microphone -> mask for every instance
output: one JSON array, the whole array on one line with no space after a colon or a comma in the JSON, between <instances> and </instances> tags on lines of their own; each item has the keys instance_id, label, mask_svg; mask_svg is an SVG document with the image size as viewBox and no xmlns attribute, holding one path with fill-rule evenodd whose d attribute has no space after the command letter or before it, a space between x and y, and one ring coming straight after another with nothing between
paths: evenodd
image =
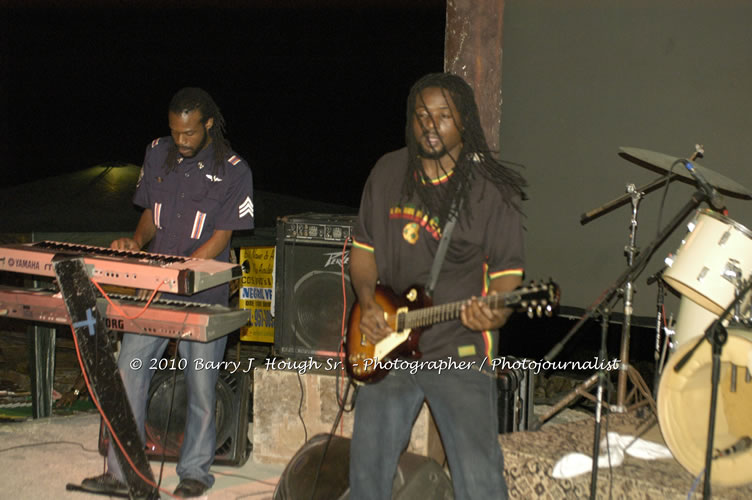
<instances>
[{"instance_id":1,"label":"microphone","mask_svg":"<svg viewBox=\"0 0 752 500\"><path fill-rule=\"evenodd\" d=\"M725 210L725 203L722 196L705 178L695 167L689 160L682 160L682 162L685 166L694 180L696 181L698 186L708 197L709 204L715 209L721 212Z\"/></svg>"}]
</instances>

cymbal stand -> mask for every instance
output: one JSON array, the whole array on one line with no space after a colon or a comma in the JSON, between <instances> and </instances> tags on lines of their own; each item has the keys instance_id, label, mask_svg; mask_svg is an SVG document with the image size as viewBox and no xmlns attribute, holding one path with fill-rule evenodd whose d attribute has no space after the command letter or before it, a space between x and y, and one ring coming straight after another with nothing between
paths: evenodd
<instances>
[{"instance_id":1,"label":"cymbal stand","mask_svg":"<svg viewBox=\"0 0 752 500\"><path fill-rule=\"evenodd\" d=\"M658 248L689 214L695 210L702 203L708 201L709 196L701 190L697 190L684 206L648 246L646 250L640 253L634 264L622 273L612 285L603 292L598 300L588 308L579 320L555 346L542 358L547 361L552 361L569 341L594 314L599 307L612 299L620 287L630 280L634 273L643 266L652 256ZM580 396L585 396L587 391L598 379L597 373L577 387L553 406L549 411L539 417L536 427L540 427L543 423L564 408L573 400ZM641 392L650 394L646 387L642 387ZM633 382L641 382L641 378L634 377ZM631 371L636 372L633 367L628 367L627 372ZM652 403L655 412L655 402L651 399L647 401Z\"/></svg>"},{"instance_id":2,"label":"cymbal stand","mask_svg":"<svg viewBox=\"0 0 752 500\"><path fill-rule=\"evenodd\" d=\"M629 363L629 348L631 329L631 320L633 312L633 303L634 289L631 274L622 288L624 316L622 326L622 331L620 351L620 362L617 386L617 404L612 409L616 412L625 412L629 409L625 406L626 400L627 378L629 378L636 390L643 394L645 399L635 404L631 409L650 404L654 412L656 408L655 403L646 384L640 375ZM639 204L644 194L636 189L634 184L627 184L627 191L630 195L632 207L630 223L630 231L629 244L624 248L628 266L632 268L636 256L639 252L636 246L637 218ZM636 391L629 394L637 396Z\"/></svg>"}]
</instances>

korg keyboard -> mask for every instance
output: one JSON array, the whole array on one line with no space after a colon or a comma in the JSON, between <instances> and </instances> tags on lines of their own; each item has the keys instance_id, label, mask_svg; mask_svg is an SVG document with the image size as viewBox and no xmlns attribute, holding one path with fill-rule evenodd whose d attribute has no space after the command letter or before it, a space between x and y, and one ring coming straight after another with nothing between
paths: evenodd
<instances>
[{"instance_id":1,"label":"korg keyboard","mask_svg":"<svg viewBox=\"0 0 752 500\"><path fill-rule=\"evenodd\" d=\"M113 306L103 298L97 298L98 309L105 312L105 320L107 329L141 334L206 342L222 337L247 324L250 317L250 311L221 306L173 300L154 300L138 318L130 319L142 312L146 302L131 296L110 294L110 298L118 307ZM64 301L59 292L40 289L17 289L0 285L0 316L46 323L69 324L70 320Z\"/></svg>"}]
</instances>

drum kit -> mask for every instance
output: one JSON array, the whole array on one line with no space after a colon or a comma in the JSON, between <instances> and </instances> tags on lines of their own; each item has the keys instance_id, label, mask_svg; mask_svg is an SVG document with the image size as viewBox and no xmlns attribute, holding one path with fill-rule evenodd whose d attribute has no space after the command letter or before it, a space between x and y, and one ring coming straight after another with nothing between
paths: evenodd
<instances>
[{"instance_id":1,"label":"drum kit","mask_svg":"<svg viewBox=\"0 0 752 500\"><path fill-rule=\"evenodd\" d=\"M632 305L632 281L643 269L660 244L691 215L687 232L677 250L665 259L667 267L651 281L658 281L660 292L666 283L680 298L675 325L665 323L661 292L659 298L656 337L656 372L657 400L649 402L657 412L660 429L667 445L678 462L695 476L705 473L705 498L710 498L710 485L737 486L752 482L752 300L748 292L752 286L752 231L727 216L720 193L737 198L752 199L752 191L712 170L695 163L695 158L702 157L702 146L696 146L695 154L686 160L642 149L621 147L619 156L665 176L641 188L627 186L627 194L581 216L581 224L585 223L632 201L632 233L626 250L629 268L579 322L601 313L602 306L620 295L624 305L621 361L625 364L619 373L616 411L624 411L626 377L633 378L636 371L628 365L629 327ZM696 184L699 189L650 246L637 256L634 244L638 204L643 195L665 185L674 179ZM636 388L647 388L644 382L632 379ZM596 431L599 435L600 408L596 412ZM562 344L580 327L579 323L567 334ZM545 357L549 359L559 353L556 348ZM698 208L705 201L711 208Z\"/></svg>"},{"instance_id":2,"label":"drum kit","mask_svg":"<svg viewBox=\"0 0 752 500\"><path fill-rule=\"evenodd\" d=\"M699 210L688 226L688 231L677 252L666 259L667 266L662 279L682 296L673 333L669 330L664 348L668 353L668 360L661 373L658 389L658 418L664 439L679 463L692 473L710 472L713 483L728 486L738 486L752 481L752 354L752 311L748 290L752 275L752 232L730 218L710 210ZM718 321L724 328L722 346L715 346L711 328ZM713 422L712 440L709 438L711 417ZM711 403L715 408L715 414L711 416ZM708 462L712 463L712 470L706 470Z\"/></svg>"}]
</instances>

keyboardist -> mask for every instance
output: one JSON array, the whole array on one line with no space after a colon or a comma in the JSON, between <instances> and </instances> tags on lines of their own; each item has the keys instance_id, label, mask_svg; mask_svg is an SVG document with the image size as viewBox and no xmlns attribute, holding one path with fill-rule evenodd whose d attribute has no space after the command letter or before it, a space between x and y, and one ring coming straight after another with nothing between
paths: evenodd
<instances>
[{"instance_id":1,"label":"keyboardist","mask_svg":"<svg viewBox=\"0 0 752 500\"><path fill-rule=\"evenodd\" d=\"M175 93L168 107L168 119L171 136L156 139L147 146L143 165L133 202L145 209L132 237L119 239L112 243L113 248L129 250L147 250L158 253L229 261L232 230L253 229L252 175L248 164L232 150L224 135L224 119L213 99L202 89L186 88ZM217 362L223 360L227 336L207 343L182 340L178 347L181 357L187 360L185 372L188 403L183 442L177 467L180 480L174 494L184 498L202 496L213 484L214 478L209 471L215 455L215 387L218 375L216 370L196 369L196 360ZM161 357L169 340L165 338L125 333L117 364L143 441L147 396L152 374L149 359ZM108 470L105 474L84 480L82 486L90 490L127 492L122 473L111 449L108 455ZM173 296L182 300L228 305L228 285L221 285L190 296ZM140 370L132 367L141 364Z\"/></svg>"}]
</instances>

